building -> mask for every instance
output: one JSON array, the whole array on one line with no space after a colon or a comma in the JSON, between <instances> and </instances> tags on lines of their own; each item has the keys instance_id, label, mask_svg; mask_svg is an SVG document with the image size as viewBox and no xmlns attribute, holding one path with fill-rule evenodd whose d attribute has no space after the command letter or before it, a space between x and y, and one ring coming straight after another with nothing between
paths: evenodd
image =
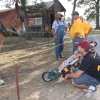
<instances>
[{"instance_id":1,"label":"building","mask_svg":"<svg viewBox=\"0 0 100 100\"><path fill-rule=\"evenodd\" d=\"M40 15L38 13L36 14L37 13L33 14L34 15L29 18L28 19L28 23L30 31L31 32L37 33L42 32L42 34L45 30L45 26L46 24L49 25L49 26L51 30L52 24L55 18L54 9L55 8L54 5L54 1L51 1L47 2L43 2L46 4L47 8L49 8L48 12L47 10L46 13L44 13ZM59 4L57 5L59 5L58 10L59 11L64 12L65 14L66 10L60 2L58 1ZM30 15L29 11L28 14L29 15Z\"/></svg>"}]
</instances>

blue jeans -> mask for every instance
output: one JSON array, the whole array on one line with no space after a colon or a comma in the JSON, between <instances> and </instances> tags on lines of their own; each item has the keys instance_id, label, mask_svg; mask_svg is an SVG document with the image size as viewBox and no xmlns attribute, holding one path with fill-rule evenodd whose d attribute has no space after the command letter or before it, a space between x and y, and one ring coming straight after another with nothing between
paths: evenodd
<instances>
[{"instance_id":1,"label":"blue jeans","mask_svg":"<svg viewBox=\"0 0 100 100\"><path fill-rule=\"evenodd\" d=\"M89 75L85 73L84 73L78 78L72 78L72 80L73 80L75 84L80 85L94 86L96 86L100 84L100 83L97 79L92 77ZM79 69L77 68L73 68L72 71L74 73Z\"/></svg>"},{"instance_id":2,"label":"blue jeans","mask_svg":"<svg viewBox=\"0 0 100 100\"><path fill-rule=\"evenodd\" d=\"M56 58L58 58L62 56L62 52L64 47L63 43L64 41L63 42L64 32L64 25L59 25L56 32L57 39L55 39L55 46L56 46L55 50Z\"/></svg>"},{"instance_id":3,"label":"blue jeans","mask_svg":"<svg viewBox=\"0 0 100 100\"><path fill-rule=\"evenodd\" d=\"M74 39L73 42L73 47L74 51L76 51L78 47L76 46L75 42L79 42L83 40L83 38L78 37Z\"/></svg>"},{"instance_id":4,"label":"blue jeans","mask_svg":"<svg viewBox=\"0 0 100 100\"><path fill-rule=\"evenodd\" d=\"M63 37L59 37L61 38L57 37L59 38L55 39L55 46L57 46L55 49L56 54L56 58L58 58L62 56L62 52L64 47L63 42ZM62 45L61 46L61 44L62 44ZM58 47L58 45L59 45L59 46Z\"/></svg>"}]
</instances>

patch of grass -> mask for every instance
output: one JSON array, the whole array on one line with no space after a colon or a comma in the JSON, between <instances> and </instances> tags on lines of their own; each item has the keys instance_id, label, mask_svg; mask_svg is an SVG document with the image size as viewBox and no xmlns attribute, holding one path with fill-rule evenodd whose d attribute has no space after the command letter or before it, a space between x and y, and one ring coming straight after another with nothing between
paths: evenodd
<instances>
[{"instance_id":1,"label":"patch of grass","mask_svg":"<svg viewBox=\"0 0 100 100\"><path fill-rule=\"evenodd\" d=\"M99 34L100 34L100 30L93 30L90 34L92 35Z\"/></svg>"},{"instance_id":2,"label":"patch of grass","mask_svg":"<svg viewBox=\"0 0 100 100\"><path fill-rule=\"evenodd\" d=\"M26 39L25 38L25 37L12 36L8 36L10 37L5 37L4 39L4 43L16 42L20 42Z\"/></svg>"}]
</instances>

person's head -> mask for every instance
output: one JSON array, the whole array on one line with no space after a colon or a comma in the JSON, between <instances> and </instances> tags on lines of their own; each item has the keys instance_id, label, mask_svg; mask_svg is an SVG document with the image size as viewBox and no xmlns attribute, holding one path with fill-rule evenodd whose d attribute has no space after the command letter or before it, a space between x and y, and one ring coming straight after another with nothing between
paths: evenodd
<instances>
[{"instance_id":1,"label":"person's head","mask_svg":"<svg viewBox=\"0 0 100 100\"><path fill-rule=\"evenodd\" d=\"M83 23L84 19L81 15L80 17L80 18Z\"/></svg>"},{"instance_id":2,"label":"person's head","mask_svg":"<svg viewBox=\"0 0 100 100\"><path fill-rule=\"evenodd\" d=\"M73 19L75 20L79 18L79 14L76 10L72 15Z\"/></svg>"},{"instance_id":3,"label":"person's head","mask_svg":"<svg viewBox=\"0 0 100 100\"><path fill-rule=\"evenodd\" d=\"M82 42L76 42L76 46L78 46L78 52L82 54L82 56L84 56L88 53L90 49L90 45L88 41L84 40L80 41Z\"/></svg>"},{"instance_id":4,"label":"person's head","mask_svg":"<svg viewBox=\"0 0 100 100\"><path fill-rule=\"evenodd\" d=\"M64 15L60 12L56 12L58 13L54 16L59 20L61 20L63 16Z\"/></svg>"}]
</instances>

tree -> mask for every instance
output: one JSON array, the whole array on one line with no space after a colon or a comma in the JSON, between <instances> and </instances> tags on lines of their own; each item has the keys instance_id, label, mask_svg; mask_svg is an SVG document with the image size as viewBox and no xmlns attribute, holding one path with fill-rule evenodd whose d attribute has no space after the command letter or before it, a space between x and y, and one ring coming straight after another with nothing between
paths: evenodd
<instances>
[{"instance_id":1,"label":"tree","mask_svg":"<svg viewBox=\"0 0 100 100\"><path fill-rule=\"evenodd\" d=\"M87 16L87 19L91 18L96 19L96 29L99 29L99 0L78 0L77 6L80 7L82 7L83 4L84 8L86 5L87 7L85 11L85 15Z\"/></svg>"},{"instance_id":2,"label":"tree","mask_svg":"<svg viewBox=\"0 0 100 100\"><path fill-rule=\"evenodd\" d=\"M72 19L69 17L66 18L68 19L64 19L69 23L70 23Z\"/></svg>"},{"instance_id":3,"label":"tree","mask_svg":"<svg viewBox=\"0 0 100 100\"><path fill-rule=\"evenodd\" d=\"M28 18L25 5L26 5L27 1L25 0L20 0L21 6L21 8L25 15L24 22L26 31L25 38L26 36L26 40L31 40L31 37L29 33L28 34L29 30L28 23Z\"/></svg>"},{"instance_id":4,"label":"tree","mask_svg":"<svg viewBox=\"0 0 100 100\"><path fill-rule=\"evenodd\" d=\"M73 8L72 13L74 13L76 8L76 4L77 0L74 0L73 4ZM74 20L73 19L72 17L71 24L72 25ZM71 1L73 0L69 0L67 1Z\"/></svg>"},{"instance_id":5,"label":"tree","mask_svg":"<svg viewBox=\"0 0 100 100\"><path fill-rule=\"evenodd\" d=\"M74 0L73 6L72 15L75 11L76 5L77 0ZM74 20L73 19L72 17L71 25L72 25Z\"/></svg>"}]
</instances>

